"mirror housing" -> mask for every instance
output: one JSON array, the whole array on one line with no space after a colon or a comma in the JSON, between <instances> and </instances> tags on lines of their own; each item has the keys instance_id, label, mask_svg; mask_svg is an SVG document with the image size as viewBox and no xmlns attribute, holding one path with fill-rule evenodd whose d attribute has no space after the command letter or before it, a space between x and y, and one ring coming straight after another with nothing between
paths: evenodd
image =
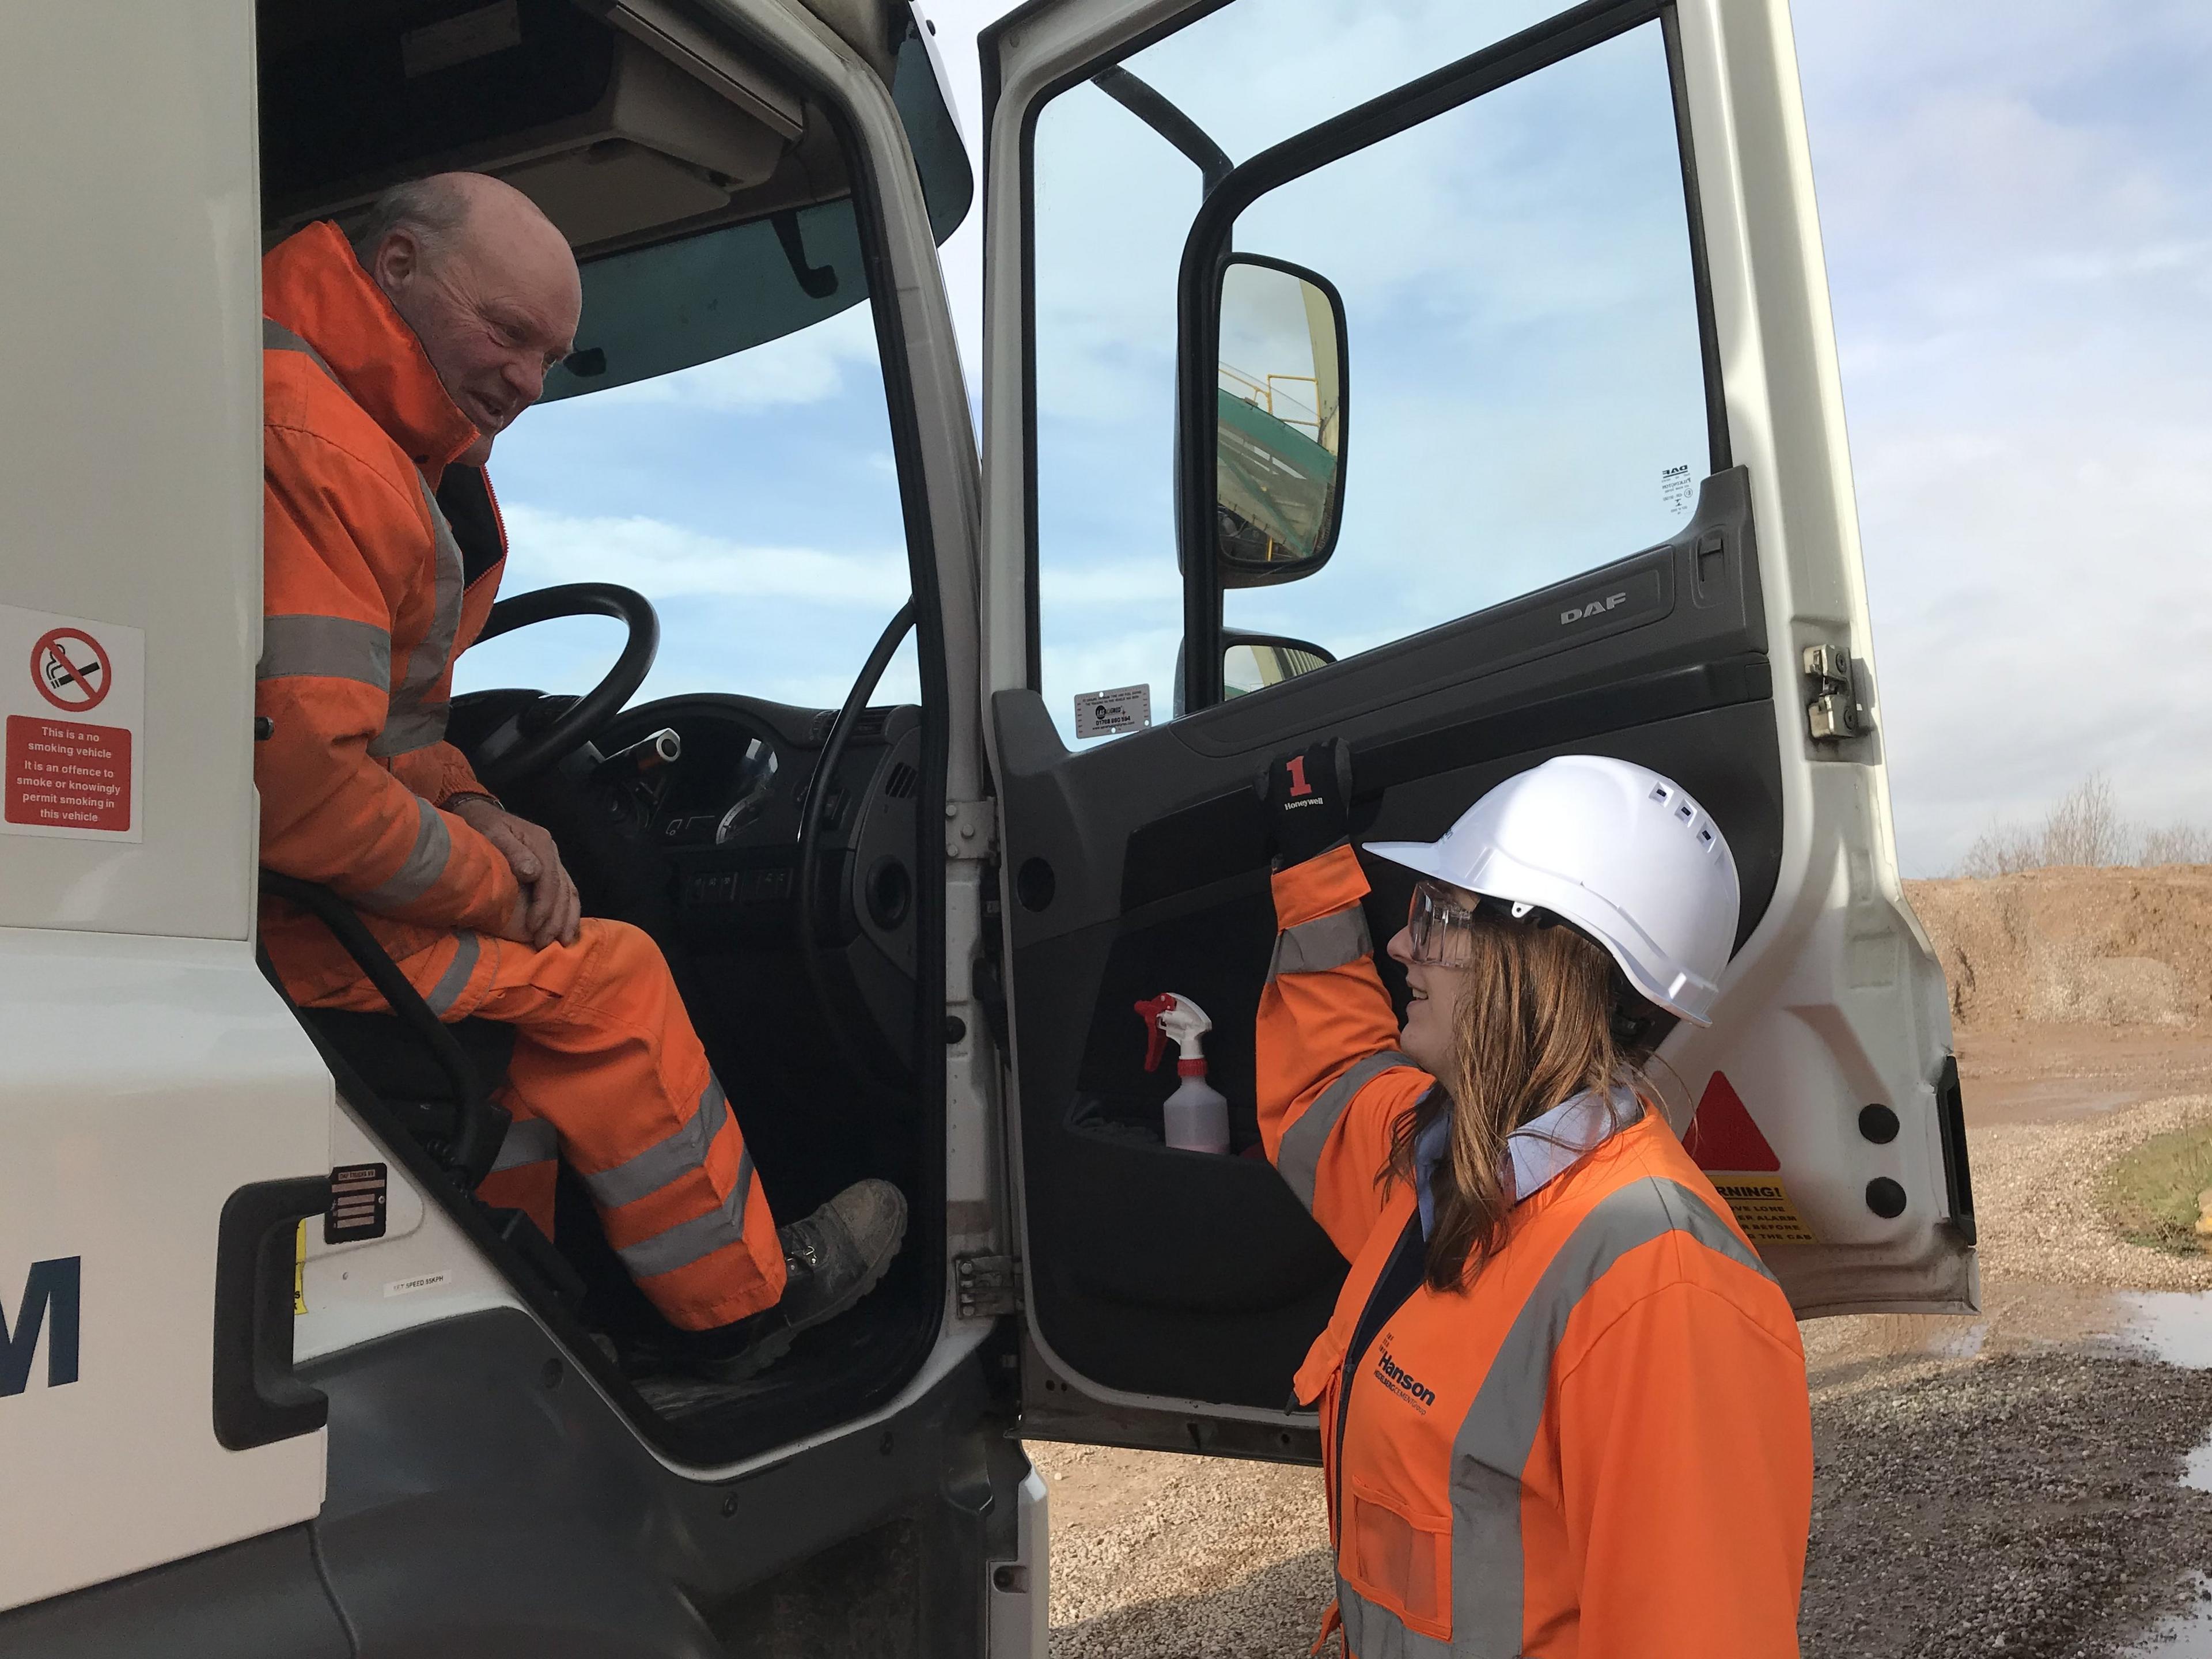
<instances>
[{"instance_id":1,"label":"mirror housing","mask_svg":"<svg viewBox=\"0 0 2212 1659\"><path fill-rule=\"evenodd\" d=\"M1320 569L1334 549L1342 515L1348 381L1348 342L1343 301L1334 286L1310 269L1261 256L1232 252L1222 261L1215 290L1215 456L1212 520L1216 572L1224 588L1265 586L1300 578Z\"/></svg>"}]
</instances>

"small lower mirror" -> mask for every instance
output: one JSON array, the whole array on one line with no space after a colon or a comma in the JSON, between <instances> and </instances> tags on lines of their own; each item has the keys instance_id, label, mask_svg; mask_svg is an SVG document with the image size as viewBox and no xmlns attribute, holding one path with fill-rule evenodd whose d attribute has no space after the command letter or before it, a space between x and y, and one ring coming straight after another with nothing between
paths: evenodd
<instances>
[{"instance_id":1,"label":"small lower mirror","mask_svg":"<svg viewBox=\"0 0 2212 1659\"><path fill-rule=\"evenodd\" d=\"M1285 637L1237 635L1229 637L1224 650L1224 691L1231 698L1254 692L1327 666L1336 659L1319 645Z\"/></svg>"}]
</instances>

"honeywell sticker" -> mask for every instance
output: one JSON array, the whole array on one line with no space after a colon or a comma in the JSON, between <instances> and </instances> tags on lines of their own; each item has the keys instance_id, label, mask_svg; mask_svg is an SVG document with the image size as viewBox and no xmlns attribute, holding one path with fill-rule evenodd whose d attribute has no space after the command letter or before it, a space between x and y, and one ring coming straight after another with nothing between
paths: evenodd
<instances>
[{"instance_id":1,"label":"honeywell sticker","mask_svg":"<svg viewBox=\"0 0 2212 1659\"><path fill-rule=\"evenodd\" d=\"M144 703L144 635L138 629L0 605L0 831L27 836L135 842L143 841L143 734Z\"/></svg>"}]
</instances>

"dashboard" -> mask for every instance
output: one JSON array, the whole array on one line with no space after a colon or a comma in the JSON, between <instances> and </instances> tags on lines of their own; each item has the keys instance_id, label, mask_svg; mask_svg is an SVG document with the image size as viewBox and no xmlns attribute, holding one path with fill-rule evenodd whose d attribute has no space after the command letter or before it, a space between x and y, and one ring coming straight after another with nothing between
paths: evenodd
<instances>
[{"instance_id":1,"label":"dashboard","mask_svg":"<svg viewBox=\"0 0 2212 1659\"><path fill-rule=\"evenodd\" d=\"M692 948L765 943L792 937L801 820L833 719L831 714L720 694L665 700L626 711L596 741L605 761L592 780L605 824L667 873L665 892ZM921 710L904 705L862 712L823 799L820 854L824 887L816 915L823 945L870 942L910 980L914 969L914 908L921 770ZM679 750L672 760L643 746L659 732L674 732Z\"/></svg>"}]
</instances>

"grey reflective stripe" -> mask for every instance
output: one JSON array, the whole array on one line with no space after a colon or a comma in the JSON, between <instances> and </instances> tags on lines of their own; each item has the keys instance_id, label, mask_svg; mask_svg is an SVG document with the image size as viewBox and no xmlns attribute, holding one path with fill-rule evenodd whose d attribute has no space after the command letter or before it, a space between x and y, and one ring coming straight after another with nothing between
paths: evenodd
<instances>
[{"instance_id":1,"label":"grey reflective stripe","mask_svg":"<svg viewBox=\"0 0 2212 1659\"><path fill-rule=\"evenodd\" d=\"M621 1249L618 1253L634 1277L641 1279L683 1268L723 1248L743 1242L744 1215L754 1170L750 1149L742 1153L732 1194L719 1206L705 1215L676 1224L649 1238Z\"/></svg>"},{"instance_id":2,"label":"grey reflective stripe","mask_svg":"<svg viewBox=\"0 0 2212 1659\"><path fill-rule=\"evenodd\" d=\"M1401 1053L1387 1049L1357 1061L1328 1085L1283 1135L1276 1160L1279 1173L1310 1212L1313 1205L1319 1159L1332 1131L1352 1100L1370 1082L1386 1070L1413 1064Z\"/></svg>"},{"instance_id":3,"label":"grey reflective stripe","mask_svg":"<svg viewBox=\"0 0 2212 1659\"><path fill-rule=\"evenodd\" d=\"M434 610L431 625L422 640L410 652L403 680L392 691L385 728L368 746L370 756L385 758L411 752L444 739L449 705L434 691L454 656L465 580L463 556L449 525L426 481L417 480L434 529L435 574Z\"/></svg>"},{"instance_id":4,"label":"grey reflective stripe","mask_svg":"<svg viewBox=\"0 0 2212 1659\"><path fill-rule=\"evenodd\" d=\"M410 753L442 740L447 732L450 705L441 701L421 708L390 713L380 732L368 745L368 753L380 758L389 758Z\"/></svg>"},{"instance_id":5,"label":"grey reflective stripe","mask_svg":"<svg viewBox=\"0 0 2212 1659\"><path fill-rule=\"evenodd\" d=\"M348 618L307 614L265 616L262 652L256 675L259 680L299 676L344 678L372 686L381 696L390 694L390 637L383 627Z\"/></svg>"},{"instance_id":6,"label":"grey reflective stripe","mask_svg":"<svg viewBox=\"0 0 2212 1659\"><path fill-rule=\"evenodd\" d=\"M264 317L262 320L263 349L295 352L308 358L327 376L343 390L343 384L325 360L301 337L272 319Z\"/></svg>"},{"instance_id":7,"label":"grey reflective stripe","mask_svg":"<svg viewBox=\"0 0 2212 1659\"><path fill-rule=\"evenodd\" d=\"M416 797L415 803L419 815L415 843L398 872L381 884L355 896L358 903L373 910L407 905L429 890L445 872L451 853L450 836L441 813L427 801Z\"/></svg>"},{"instance_id":8,"label":"grey reflective stripe","mask_svg":"<svg viewBox=\"0 0 2212 1659\"><path fill-rule=\"evenodd\" d=\"M433 529L435 590L433 621L422 641L410 652L405 676L397 689L390 686L388 641L384 678L378 683L391 696L385 727L367 746L369 756L386 759L418 750L444 739L450 710L446 700L433 698L433 691L454 657L465 580L463 556L449 525L426 480L417 479ZM344 385L308 343L266 317L263 320L264 349L297 352L308 357L344 392Z\"/></svg>"},{"instance_id":9,"label":"grey reflective stripe","mask_svg":"<svg viewBox=\"0 0 2212 1659\"><path fill-rule=\"evenodd\" d=\"M431 1012L441 1018L450 1011L465 990L481 955L480 936L471 931L459 932L455 956L424 1000Z\"/></svg>"},{"instance_id":10,"label":"grey reflective stripe","mask_svg":"<svg viewBox=\"0 0 2212 1659\"><path fill-rule=\"evenodd\" d=\"M1277 938L1267 975L1270 981L1283 973L1317 972L1342 967L1370 956L1373 947L1364 910L1357 904L1281 931Z\"/></svg>"},{"instance_id":11,"label":"grey reflective stripe","mask_svg":"<svg viewBox=\"0 0 2212 1659\"><path fill-rule=\"evenodd\" d=\"M1510 1659L1522 1651L1524 1560L1521 1528L1522 1477L1534 1445L1547 1401L1553 1358L1569 1319L1591 1287L1625 1255L1670 1232L1685 1232L1697 1243L1771 1279L1754 1253L1695 1194L1674 1182L1650 1177L1619 1189L1594 1207L1548 1263L1505 1336L1455 1437L1451 1460L1453 1639L1449 1648L1392 1645L1392 1637L1356 1645L1360 1656L1445 1652L1471 1659ZM1369 1605L1364 1610L1369 1630L1399 1622L1387 1610Z\"/></svg>"},{"instance_id":12,"label":"grey reflective stripe","mask_svg":"<svg viewBox=\"0 0 2212 1659\"><path fill-rule=\"evenodd\" d=\"M493 1172L523 1167L556 1159L559 1149L558 1133L552 1122L543 1119L519 1119L510 1123L492 1166Z\"/></svg>"},{"instance_id":13,"label":"grey reflective stripe","mask_svg":"<svg viewBox=\"0 0 2212 1659\"><path fill-rule=\"evenodd\" d=\"M674 1132L616 1167L583 1176L598 1203L611 1208L631 1203L659 1191L687 1175L703 1170L714 1137L731 1115L720 1082L711 1078L693 1115Z\"/></svg>"},{"instance_id":14,"label":"grey reflective stripe","mask_svg":"<svg viewBox=\"0 0 2212 1659\"><path fill-rule=\"evenodd\" d=\"M1346 1650L1360 1659L1457 1659L1457 1656L1482 1652L1485 1659L1491 1659L1486 1651L1446 1642L1409 1629L1394 1612L1366 1601L1340 1573L1337 1579L1340 1614L1343 1622ZM1497 1659L1511 1659L1520 1652L1517 1646L1497 1655Z\"/></svg>"}]
</instances>

